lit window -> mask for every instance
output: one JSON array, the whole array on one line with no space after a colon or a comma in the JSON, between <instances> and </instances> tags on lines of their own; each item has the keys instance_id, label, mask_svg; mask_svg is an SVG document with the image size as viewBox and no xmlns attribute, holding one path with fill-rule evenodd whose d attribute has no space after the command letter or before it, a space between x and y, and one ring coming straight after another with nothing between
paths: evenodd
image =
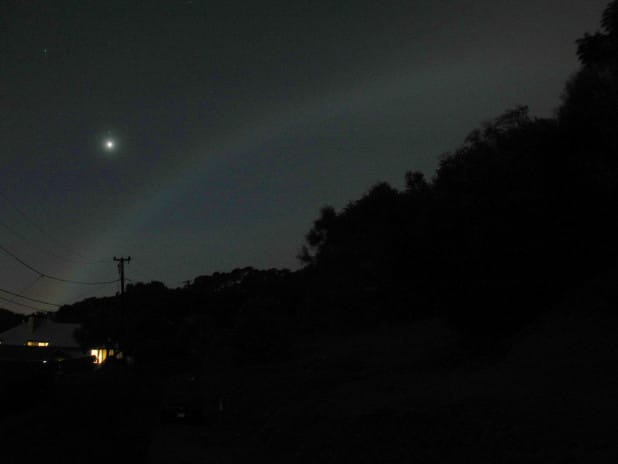
<instances>
[{"instance_id":1,"label":"lit window","mask_svg":"<svg viewBox=\"0 0 618 464\"><path fill-rule=\"evenodd\" d=\"M108 357L109 356L113 356L114 353L113 350L101 349L91 349L89 354L95 358L94 363L96 364L100 364L104 362Z\"/></svg>"},{"instance_id":2,"label":"lit window","mask_svg":"<svg viewBox=\"0 0 618 464\"><path fill-rule=\"evenodd\" d=\"M49 346L49 342L38 341L34 341L30 340L26 342L26 345L30 347L45 347Z\"/></svg>"}]
</instances>

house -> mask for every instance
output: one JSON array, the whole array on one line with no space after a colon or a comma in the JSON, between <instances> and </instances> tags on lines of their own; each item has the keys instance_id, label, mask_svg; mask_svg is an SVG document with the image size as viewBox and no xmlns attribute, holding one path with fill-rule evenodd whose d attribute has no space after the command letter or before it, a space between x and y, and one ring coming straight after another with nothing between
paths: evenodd
<instances>
[{"instance_id":1,"label":"house","mask_svg":"<svg viewBox=\"0 0 618 464\"><path fill-rule=\"evenodd\" d=\"M85 351L76 339L76 331L81 328L81 324L67 323L58 323L47 317L30 316L25 322L4 332L0 333L0 360L25 361L39 361L43 362L85 358L91 356L96 364L102 363L110 355L114 355L113 350L102 348L93 348Z\"/></svg>"}]
</instances>

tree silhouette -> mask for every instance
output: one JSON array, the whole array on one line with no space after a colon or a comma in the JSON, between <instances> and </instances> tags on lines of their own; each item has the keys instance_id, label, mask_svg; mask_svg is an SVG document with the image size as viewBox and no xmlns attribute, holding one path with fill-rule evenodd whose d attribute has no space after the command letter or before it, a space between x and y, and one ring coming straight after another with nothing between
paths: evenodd
<instances>
[{"instance_id":1,"label":"tree silhouette","mask_svg":"<svg viewBox=\"0 0 618 464\"><path fill-rule=\"evenodd\" d=\"M471 132L459 148L442 156L434 176L428 181L420 171L405 172L405 190L399 191L383 181L370 188L365 194L339 211L330 206L323 207L307 234L299 256L304 268L296 272L242 268L198 277L181 289L170 290L157 283L129 286L126 304L132 308L128 317L110 317L119 307L117 299L87 301L59 311L62 316L84 320L91 336L101 338L108 334L125 334L127 347L155 349L165 344L180 356L191 358L196 350L204 350L201 356L227 350L241 360L255 362L284 351L292 353L289 341L294 330L346 329L379 324L395 324L422 317L443 316L478 346L494 346L525 324L547 305L560 299L566 290L615 265L618 254L618 216L615 212L618 195L618 0L607 6L601 20L602 31L576 41L581 68L567 83L555 119L533 118L525 105L510 109Z\"/></svg>"},{"instance_id":2,"label":"tree silhouette","mask_svg":"<svg viewBox=\"0 0 618 464\"><path fill-rule=\"evenodd\" d=\"M617 132L618 122L618 1L611 2L602 17L603 31L577 41L582 68L567 84L557 119L532 118L526 105L510 109L470 133L460 148L443 156L430 184L418 171L405 174L406 189L401 193L386 184L379 184L337 213L331 208L323 209L307 236L302 258L312 272L313 284L326 293L324 314L337 314L338 321L391 321L440 313L473 338L491 340L513 332L527 322L551 298L557 298L562 290L610 266L618 255L618 222L613 211L618 198Z\"/></svg>"}]
</instances>

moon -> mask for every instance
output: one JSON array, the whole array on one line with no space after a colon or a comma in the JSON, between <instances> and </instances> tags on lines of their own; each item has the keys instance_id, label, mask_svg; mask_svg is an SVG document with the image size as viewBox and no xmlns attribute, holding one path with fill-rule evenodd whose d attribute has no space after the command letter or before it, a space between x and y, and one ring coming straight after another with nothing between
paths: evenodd
<instances>
[{"instance_id":1,"label":"moon","mask_svg":"<svg viewBox=\"0 0 618 464\"><path fill-rule=\"evenodd\" d=\"M104 146L107 151L111 151L114 149L116 145L114 140L112 139L106 139L104 143Z\"/></svg>"}]
</instances>

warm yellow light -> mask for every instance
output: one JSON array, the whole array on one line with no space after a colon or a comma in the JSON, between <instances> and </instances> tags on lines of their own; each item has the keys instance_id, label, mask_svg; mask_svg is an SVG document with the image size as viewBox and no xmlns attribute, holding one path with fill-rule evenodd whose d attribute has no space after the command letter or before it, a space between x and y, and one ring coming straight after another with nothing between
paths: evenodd
<instances>
[{"instance_id":1,"label":"warm yellow light","mask_svg":"<svg viewBox=\"0 0 618 464\"><path fill-rule=\"evenodd\" d=\"M45 347L49 346L49 342L34 341L30 340L26 342L26 345L32 347Z\"/></svg>"},{"instance_id":2,"label":"warm yellow light","mask_svg":"<svg viewBox=\"0 0 618 464\"><path fill-rule=\"evenodd\" d=\"M114 355L113 350L101 349L91 349L90 351L90 355L94 357L95 357L94 363L96 364L100 364L104 362L107 358L109 356Z\"/></svg>"}]
</instances>

